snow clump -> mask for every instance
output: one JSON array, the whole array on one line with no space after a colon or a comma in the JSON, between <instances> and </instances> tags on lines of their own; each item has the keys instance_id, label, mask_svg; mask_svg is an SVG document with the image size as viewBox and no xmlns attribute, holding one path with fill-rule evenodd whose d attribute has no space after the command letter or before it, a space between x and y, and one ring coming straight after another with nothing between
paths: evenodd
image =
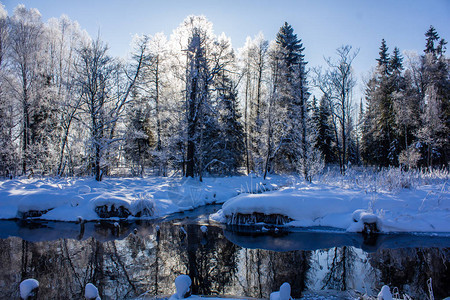
<instances>
[{"instance_id":1,"label":"snow clump","mask_svg":"<svg viewBox=\"0 0 450 300\"><path fill-rule=\"evenodd\" d=\"M282 284L279 291L273 292L270 295L270 300L290 300L292 299L290 294L291 292L291 287L289 283L286 282Z\"/></svg>"},{"instance_id":2,"label":"snow clump","mask_svg":"<svg viewBox=\"0 0 450 300\"><path fill-rule=\"evenodd\" d=\"M192 283L192 281L188 275L180 275L175 279L176 293L169 298L172 299L182 299L186 298L190 296L190 287Z\"/></svg>"},{"instance_id":3,"label":"snow clump","mask_svg":"<svg viewBox=\"0 0 450 300\"><path fill-rule=\"evenodd\" d=\"M389 286L385 285L384 285L379 293L377 297L377 300L393 300L392 294L391 294Z\"/></svg>"},{"instance_id":4,"label":"snow clump","mask_svg":"<svg viewBox=\"0 0 450 300\"><path fill-rule=\"evenodd\" d=\"M99 293L97 288L94 284L90 283L88 283L85 287L85 298L87 299L91 299L100 300Z\"/></svg>"},{"instance_id":5,"label":"snow clump","mask_svg":"<svg viewBox=\"0 0 450 300\"><path fill-rule=\"evenodd\" d=\"M33 279L26 279L20 283L20 295L22 299L27 299L30 297L36 296L37 290L39 287L39 283L37 280Z\"/></svg>"}]
</instances>

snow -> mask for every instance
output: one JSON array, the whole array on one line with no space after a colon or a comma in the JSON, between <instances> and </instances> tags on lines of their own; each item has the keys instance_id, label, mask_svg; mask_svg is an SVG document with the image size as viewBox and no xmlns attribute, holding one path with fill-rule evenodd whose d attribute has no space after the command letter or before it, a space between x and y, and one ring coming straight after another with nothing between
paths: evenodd
<instances>
[{"instance_id":1,"label":"snow","mask_svg":"<svg viewBox=\"0 0 450 300\"><path fill-rule=\"evenodd\" d=\"M391 293L390 290L389 286L385 285L384 285L379 293L377 297L377 300L392 300L393 298Z\"/></svg>"},{"instance_id":2,"label":"snow","mask_svg":"<svg viewBox=\"0 0 450 300\"><path fill-rule=\"evenodd\" d=\"M359 232L363 230L365 223L376 223L378 229L382 232L450 232L450 199L447 181L443 182L391 191L379 190L375 192L369 192L365 189L357 187L333 185L321 182L310 183L300 182L288 187L262 194L241 194L225 202L221 210L211 216L212 220L224 223L234 215L238 214L245 214L262 213L267 215L274 214L284 215L292 219L286 226L299 227L332 227L342 229L351 232Z\"/></svg>"},{"instance_id":3,"label":"snow","mask_svg":"<svg viewBox=\"0 0 450 300\"><path fill-rule=\"evenodd\" d=\"M169 299L184 299L186 294L190 291L190 288L192 281L188 275L180 275L175 279L176 293Z\"/></svg>"},{"instance_id":4,"label":"snow","mask_svg":"<svg viewBox=\"0 0 450 300\"><path fill-rule=\"evenodd\" d=\"M100 299L99 294L97 287L93 284L92 283L88 283L85 287L85 298L88 299Z\"/></svg>"},{"instance_id":5,"label":"snow","mask_svg":"<svg viewBox=\"0 0 450 300\"><path fill-rule=\"evenodd\" d=\"M20 284L20 295L22 299L27 299L30 295L33 290L39 287L39 283L37 280L33 279L25 279L27 280L23 280Z\"/></svg>"},{"instance_id":6,"label":"snow","mask_svg":"<svg viewBox=\"0 0 450 300\"><path fill-rule=\"evenodd\" d=\"M233 177L213 178L204 178L203 182L199 182L197 179L177 177L173 178L153 177L143 178L106 178L99 183L92 178L30 178L24 177L11 180L0 180L0 219L7 219L20 218L21 214L31 211L37 211L50 210L38 218L45 220L62 221L99 220L100 218L95 211L96 207L105 205L109 208L122 206L134 215L146 208L153 213L150 217L154 218L193 209L200 206L213 203L221 203L241 193L270 190L276 189L280 186L286 184L287 177L272 176L266 180L255 176L237 176Z\"/></svg>"},{"instance_id":7,"label":"snow","mask_svg":"<svg viewBox=\"0 0 450 300\"><path fill-rule=\"evenodd\" d=\"M271 293L270 296L270 300L288 300L292 299L290 295L291 289L291 287L289 283L286 282L282 284L279 291Z\"/></svg>"},{"instance_id":8,"label":"snow","mask_svg":"<svg viewBox=\"0 0 450 300\"><path fill-rule=\"evenodd\" d=\"M214 178L204 178L203 182L190 178L173 177L169 178L158 177L136 178L106 178L100 183L91 178L19 178L11 180L0 180L0 219L11 219L18 218L30 211L48 211L38 218L46 220L82 222L101 219L95 211L96 207L106 206L108 211L121 206L127 209L131 214L127 219L137 219L135 215L146 210L152 215L139 218L156 218L188 210L211 203L223 203L222 209L210 217L212 221L224 222L234 214L248 214L257 213L285 215L293 220L285 226L296 227L331 227L345 230L349 232L360 232L364 227L364 223L375 223L381 232L401 232L450 233L450 210L448 174L435 181L426 174L419 178L413 178L409 175L397 178L397 173L389 172L369 182L365 173L359 177L355 174L345 178L326 174L312 183L305 182L298 177L273 175L265 180L254 175ZM111 220L118 221L118 217Z\"/></svg>"}]
</instances>

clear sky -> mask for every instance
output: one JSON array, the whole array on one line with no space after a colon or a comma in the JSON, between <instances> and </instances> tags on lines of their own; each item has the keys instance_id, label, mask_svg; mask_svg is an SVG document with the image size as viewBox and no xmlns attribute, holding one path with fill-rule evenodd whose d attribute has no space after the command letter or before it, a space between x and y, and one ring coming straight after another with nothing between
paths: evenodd
<instances>
[{"instance_id":1,"label":"clear sky","mask_svg":"<svg viewBox=\"0 0 450 300\"><path fill-rule=\"evenodd\" d=\"M135 33L152 35L158 32L164 32L167 36L190 14L204 15L213 23L216 35L224 32L231 37L234 48L243 47L247 36L254 36L261 30L268 40L273 40L279 28L285 21L292 25L299 38L301 38L305 47L305 57L310 67L324 65L323 57L333 56L336 48L345 44L349 44L356 48L360 48L360 52L354 63L355 71L359 81L375 66L381 40L385 38L391 51L396 45L401 51L410 50L423 51L425 44L424 34L430 25L434 26L441 37L450 40L450 0L331 0L311 0L307 1L281 0L250 0L205 1L189 0L178 1L168 0L121 0L1 0L10 15L17 4L22 3L28 8L34 7L40 10L44 20L64 14L79 22L82 28L86 29L91 36L95 37L100 29L101 37L109 44L111 55L124 56L130 49L131 38ZM361 84L356 93L361 93Z\"/></svg>"}]
</instances>

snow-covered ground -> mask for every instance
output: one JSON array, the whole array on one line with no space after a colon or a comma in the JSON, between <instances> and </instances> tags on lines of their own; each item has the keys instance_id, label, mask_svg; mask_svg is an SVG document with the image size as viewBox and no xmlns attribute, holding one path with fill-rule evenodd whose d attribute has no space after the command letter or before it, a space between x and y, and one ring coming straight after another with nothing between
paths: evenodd
<instances>
[{"instance_id":1,"label":"snow-covered ground","mask_svg":"<svg viewBox=\"0 0 450 300\"><path fill-rule=\"evenodd\" d=\"M0 219L20 218L24 213L32 211L49 211L39 216L39 219L65 221L96 220L100 218L94 208L105 206L109 209L113 206L126 208L131 214L130 218L147 208L151 215L146 217L159 217L192 209L209 203L221 203L241 193L254 192L261 192L276 189L287 184L288 177L272 176L265 181L261 177L247 176L235 176L237 177L205 178L202 183L195 179L150 177L146 178L107 178L102 181L98 182L91 178L31 178L21 178L10 180L0 180Z\"/></svg>"},{"instance_id":2,"label":"snow-covered ground","mask_svg":"<svg viewBox=\"0 0 450 300\"><path fill-rule=\"evenodd\" d=\"M241 194L225 202L222 209L212 216L213 220L221 222L233 222L233 216L239 215L250 215L256 213L281 215L289 217L292 221L286 224L287 226L302 227L322 226L340 228L352 232L362 231L365 223L376 223L379 230L383 232L443 232L450 233L450 197L448 181L448 175L438 176L434 178L428 178L424 175L389 171L373 177L369 180L369 176L362 173L344 177L337 175L333 177L328 174L311 183L307 183L303 181L293 182L291 186L260 195L252 194ZM416 175L418 178L409 178Z\"/></svg>"},{"instance_id":3,"label":"snow-covered ground","mask_svg":"<svg viewBox=\"0 0 450 300\"><path fill-rule=\"evenodd\" d=\"M124 207L131 215L127 218L146 217L159 217L192 209L209 203L224 203L223 208L211 218L220 222L228 222L232 215L260 213L268 215L274 214L286 216L293 220L286 225L297 227L322 226L339 228L352 232L361 231L365 223L376 223L379 230L383 232L443 232L450 233L450 197L448 179L448 173L426 174L418 172L405 173L396 169L375 173L364 171L348 170L346 177L332 171L325 172L312 183L308 183L295 176L272 176L266 180L255 176L243 176L216 178L204 178L203 183L195 179L150 177L146 178L106 178L101 183L89 178L54 178L34 179L22 178L0 181L0 220L21 217L27 212L34 211L44 212L39 218L49 220L71 221L99 219L98 208L103 207L107 213L113 207Z\"/></svg>"}]
</instances>

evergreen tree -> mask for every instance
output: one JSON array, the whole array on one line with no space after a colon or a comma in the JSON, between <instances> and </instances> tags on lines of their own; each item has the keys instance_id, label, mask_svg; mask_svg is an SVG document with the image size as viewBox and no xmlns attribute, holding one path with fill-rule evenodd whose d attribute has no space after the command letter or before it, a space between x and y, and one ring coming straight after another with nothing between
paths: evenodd
<instances>
[{"instance_id":1,"label":"evergreen tree","mask_svg":"<svg viewBox=\"0 0 450 300\"><path fill-rule=\"evenodd\" d=\"M395 76L399 76L404 69L403 64L403 58L398 47L395 47L391 58L390 59L389 64L389 68L391 71Z\"/></svg>"},{"instance_id":2,"label":"evergreen tree","mask_svg":"<svg viewBox=\"0 0 450 300\"><path fill-rule=\"evenodd\" d=\"M316 99L315 96L313 100L314 114L314 120L316 131L315 147L320 151L323 157L325 164L336 163L336 157L334 152L335 144L332 127L331 120L331 113L328 99L326 97L322 97L318 106L316 103Z\"/></svg>"},{"instance_id":3,"label":"evergreen tree","mask_svg":"<svg viewBox=\"0 0 450 300\"><path fill-rule=\"evenodd\" d=\"M383 38L382 41L380 48L379 57L377 60L378 64L378 69L380 74L386 76L390 75L390 59L386 42Z\"/></svg>"},{"instance_id":4,"label":"evergreen tree","mask_svg":"<svg viewBox=\"0 0 450 300\"><path fill-rule=\"evenodd\" d=\"M437 47L436 49L435 44L440 38L436 30L433 26L430 26L430 27L426 33L425 32L426 40L426 44L424 52L427 54L431 53L431 54L435 55L436 53Z\"/></svg>"},{"instance_id":5,"label":"evergreen tree","mask_svg":"<svg viewBox=\"0 0 450 300\"><path fill-rule=\"evenodd\" d=\"M205 151L210 158L207 160L210 164L208 168L210 172L223 175L228 174L236 174L242 162L245 147L244 142L244 133L242 124L240 122L241 115L238 109L237 98L237 93L234 85L231 79L224 72L216 77L217 101L217 112L219 116L214 126L210 126L209 130L205 130L206 137L205 140Z\"/></svg>"},{"instance_id":6,"label":"evergreen tree","mask_svg":"<svg viewBox=\"0 0 450 300\"><path fill-rule=\"evenodd\" d=\"M396 165L399 152L398 141L396 137L394 105L393 101L394 83L399 79L391 77L392 73L394 77L399 75L398 73L401 68L401 57L397 54L392 60L387 52L388 48L383 38L380 48L380 57L377 59L378 65L374 78L369 82L366 99L369 104L366 121L366 128L370 130L365 133L366 146L364 153L367 162L383 166ZM396 64L396 72L393 73L392 62ZM372 135L369 139L367 135Z\"/></svg>"},{"instance_id":7,"label":"evergreen tree","mask_svg":"<svg viewBox=\"0 0 450 300\"><path fill-rule=\"evenodd\" d=\"M137 96L132 107L129 110L127 114L127 122L123 147L126 160L127 159L133 163L132 173L144 176L145 168L149 166L152 160L152 151L156 143L151 129L150 116L150 107L142 97Z\"/></svg>"},{"instance_id":8,"label":"evergreen tree","mask_svg":"<svg viewBox=\"0 0 450 300\"><path fill-rule=\"evenodd\" d=\"M425 54L421 59L423 70L422 75L424 79L422 89L423 93L422 104L422 123L417 135L421 144L422 156L427 167L434 165L447 165L449 160L450 154L449 138L450 134L450 95L449 60L444 56L446 40L440 38L433 26L432 25L425 35L427 37L426 42ZM438 46L434 46L437 42Z\"/></svg>"},{"instance_id":9,"label":"evergreen tree","mask_svg":"<svg viewBox=\"0 0 450 300\"><path fill-rule=\"evenodd\" d=\"M298 39L291 25L285 23L280 29L275 40L278 47L280 63L275 83L280 95L276 109L280 112L284 112L285 125L282 130L281 145L279 154L277 157L277 163L279 168L289 170L299 170L305 178L309 178L307 163L309 147L308 139L307 135L308 105L307 101L310 95L308 87L306 66L307 62L304 59L304 48L300 39Z\"/></svg>"}]
</instances>

